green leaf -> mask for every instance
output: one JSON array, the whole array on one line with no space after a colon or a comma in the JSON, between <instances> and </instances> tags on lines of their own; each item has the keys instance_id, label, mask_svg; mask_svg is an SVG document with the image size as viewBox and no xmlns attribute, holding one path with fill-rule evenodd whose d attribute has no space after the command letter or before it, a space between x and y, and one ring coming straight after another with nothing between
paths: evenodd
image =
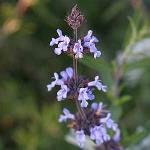
<instances>
[{"instance_id":1,"label":"green leaf","mask_svg":"<svg viewBox=\"0 0 150 150\"><path fill-rule=\"evenodd\" d=\"M85 65L94 70L98 72L102 78L105 84L110 87L112 83L111 70L111 65L106 62L103 58L93 59L93 58L89 56L85 56L87 57L84 57L84 59L81 59L80 62Z\"/></svg>"}]
</instances>

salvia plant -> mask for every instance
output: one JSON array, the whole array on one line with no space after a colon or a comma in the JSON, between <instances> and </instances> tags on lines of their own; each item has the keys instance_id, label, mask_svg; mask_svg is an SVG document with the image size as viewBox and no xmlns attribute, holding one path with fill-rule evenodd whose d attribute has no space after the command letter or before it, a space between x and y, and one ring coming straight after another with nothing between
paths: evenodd
<instances>
[{"instance_id":1,"label":"salvia plant","mask_svg":"<svg viewBox=\"0 0 150 150\"><path fill-rule=\"evenodd\" d=\"M72 9L70 14L66 17L66 21L68 25L72 28L74 33L74 37L70 37L66 35L64 35L60 29L57 29L58 38L52 38L50 42L50 46L56 46L54 49L54 53L57 55L64 53L71 56L73 60L73 67L68 67L64 70L59 73L55 73L51 83L47 85L48 91L50 91L56 86L60 86L60 90L57 93L57 101L61 101L67 99L73 101L77 109L75 113L70 112L67 108L64 108L59 118L59 122L68 122L68 127L72 128L76 135L76 141L78 145L82 148L84 148L85 141L87 136L97 144L96 150L122 150L122 148L119 144L120 138L120 130L117 123L113 120L112 120L110 111L107 110L105 106L102 102L98 103L94 102L95 97L92 91L96 89L102 92L107 92L107 86L101 81L99 75L95 76L92 80L84 75L78 75L78 69L77 64L78 60L83 58L85 54L90 53L96 59L100 57L102 53L96 48L96 44L100 41L93 35L93 31L89 30L87 34L80 39L77 34L78 33L78 29L84 21L84 17L79 10L76 4ZM93 102L90 106L90 102Z\"/></svg>"}]
</instances>

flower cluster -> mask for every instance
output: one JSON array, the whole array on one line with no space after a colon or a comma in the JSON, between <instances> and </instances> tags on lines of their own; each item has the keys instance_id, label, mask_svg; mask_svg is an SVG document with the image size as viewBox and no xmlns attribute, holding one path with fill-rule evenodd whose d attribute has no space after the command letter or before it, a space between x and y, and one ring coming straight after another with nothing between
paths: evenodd
<instances>
[{"instance_id":1,"label":"flower cluster","mask_svg":"<svg viewBox=\"0 0 150 150\"><path fill-rule=\"evenodd\" d=\"M95 141L97 145L99 145L105 142L107 142L111 140L111 134L110 136L109 131L110 129L113 133L113 134L112 138L116 141L119 141L120 135L120 131L117 124L111 119L111 113L104 109L104 107L102 103L92 103L91 108L87 108L83 110L85 114L84 118L83 116L82 118L78 111L75 115L70 113L70 112L68 109L64 108L63 110L63 114L61 114L59 118L59 122L66 122L67 119L69 121L69 125L68 126L74 129L75 129L76 135L76 139L80 147L82 147L84 146L85 138L86 135L90 136L91 140L93 140Z\"/></svg>"},{"instance_id":2,"label":"flower cluster","mask_svg":"<svg viewBox=\"0 0 150 150\"><path fill-rule=\"evenodd\" d=\"M107 86L102 84L103 83L99 80L99 76L96 76L94 81L88 81L90 80L85 77L81 76L78 76L76 80L76 84L75 85L75 80L73 77L73 68L69 67L62 71L61 70L60 74L56 73L55 71L53 79L54 81L47 85L48 91L51 91L53 87L57 86L56 85L60 86L60 90L57 93L57 100L60 101L66 99L66 98L71 99L76 99L81 102L81 107L87 107L88 103L87 101L89 100L93 100L95 97L92 92L94 88L94 87L98 89L100 91L106 92Z\"/></svg>"},{"instance_id":3,"label":"flower cluster","mask_svg":"<svg viewBox=\"0 0 150 150\"><path fill-rule=\"evenodd\" d=\"M115 134L114 134L110 140L104 142L103 144L96 146L96 150L123 150L123 147L119 144L120 140L120 130L118 129Z\"/></svg>"},{"instance_id":4,"label":"flower cluster","mask_svg":"<svg viewBox=\"0 0 150 150\"><path fill-rule=\"evenodd\" d=\"M55 54L59 55L63 52L69 54L73 59L73 68L69 67L59 73L54 72L54 77L52 77L52 82L46 86L50 92L55 86L61 86L57 94L57 101L61 101L65 99L71 99L75 104L77 108L77 112L73 115L68 109L64 108L62 113L59 118L59 122L64 122L69 121L68 126L74 129L76 134L76 140L80 147L84 147L85 136L89 136L91 140L95 141L96 145L101 145L105 143L112 143L112 141L119 141L120 137L120 131L117 124L111 119L111 113L104 109L103 103L94 103L88 108L89 101L93 101L95 98L93 91L95 89L105 92L107 91L107 86L102 83L99 76L95 76L94 80L91 80L85 76L77 74L77 62L78 58L83 58L84 53L91 53L95 58L100 57L101 53L102 52L98 51L95 45L99 40L93 35L92 29L88 31L87 35L79 39L77 37L77 30L83 22L84 18L81 14L77 8L76 4L72 9L71 13L66 19L66 21L70 27L74 30L74 38L71 38L65 35L63 35L61 30L57 28L58 38L52 38L50 42L50 46L57 45L57 46L54 50Z\"/></svg>"},{"instance_id":5,"label":"flower cluster","mask_svg":"<svg viewBox=\"0 0 150 150\"><path fill-rule=\"evenodd\" d=\"M50 42L50 46L56 45L58 46L54 49L54 53L58 55L59 55L63 52L65 52L71 55L75 55L76 58L83 58L83 54L85 53L89 53L89 52L93 54L94 58L100 57L101 53L102 52L98 51L95 45L98 41L98 40L94 35L93 37L93 33L92 30L89 30L87 34L87 35L80 39L77 40L79 41L74 41L76 40L72 39L65 35L63 35L61 30L59 29L57 29L58 37L56 38L52 38Z\"/></svg>"}]
</instances>

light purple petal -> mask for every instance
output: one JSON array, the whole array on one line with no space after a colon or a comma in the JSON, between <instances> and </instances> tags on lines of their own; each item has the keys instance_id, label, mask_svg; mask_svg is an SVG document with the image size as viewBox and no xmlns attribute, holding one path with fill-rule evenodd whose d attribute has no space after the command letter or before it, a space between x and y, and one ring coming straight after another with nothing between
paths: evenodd
<instances>
[{"instance_id":1,"label":"light purple petal","mask_svg":"<svg viewBox=\"0 0 150 150\"><path fill-rule=\"evenodd\" d=\"M99 40L94 36L92 36L91 41L95 43L99 42Z\"/></svg>"},{"instance_id":2,"label":"light purple petal","mask_svg":"<svg viewBox=\"0 0 150 150\"><path fill-rule=\"evenodd\" d=\"M57 93L57 100L60 101L66 98L67 97L67 93L69 90L69 89L66 85L62 85L61 88Z\"/></svg>"},{"instance_id":3,"label":"light purple petal","mask_svg":"<svg viewBox=\"0 0 150 150\"><path fill-rule=\"evenodd\" d=\"M101 56L101 52L100 51L96 51L95 53L94 51L94 58L100 57Z\"/></svg>"},{"instance_id":4,"label":"light purple petal","mask_svg":"<svg viewBox=\"0 0 150 150\"><path fill-rule=\"evenodd\" d=\"M95 86L95 81L92 81L88 83L88 86Z\"/></svg>"},{"instance_id":5,"label":"light purple petal","mask_svg":"<svg viewBox=\"0 0 150 150\"><path fill-rule=\"evenodd\" d=\"M62 36L62 31L59 29L57 29L57 34L58 32L59 37Z\"/></svg>"},{"instance_id":6,"label":"light purple petal","mask_svg":"<svg viewBox=\"0 0 150 150\"><path fill-rule=\"evenodd\" d=\"M91 107L92 109L102 111L103 107L103 103L102 102L98 103L94 103L96 102L92 103Z\"/></svg>"},{"instance_id":7,"label":"light purple petal","mask_svg":"<svg viewBox=\"0 0 150 150\"><path fill-rule=\"evenodd\" d=\"M84 42L89 41L90 41L93 31L91 30L89 30L87 34L84 38Z\"/></svg>"},{"instance_id":8,"label":"light purple petal","mask_svg":"<svg viewBox=\"0 0 150 150\"><path fill-rule=\"evenodd\" d=\"M118 124L117 124L111 119L111 115L109 112L106 117L107 118L101 118L100 121L101 123L105 123L108 129L109 128L110 128L114 131L116 131L118 128Z\"/></svg>"},{"instance_id":9,"label":"light purple petal","mask_svg":"<svg viewBox=\"0 0 150 150\"><path fill-rule=\"evenodd\" d=\"M93 100L95 97L90 89L89 91L88 89L87 93L89 100Z\"/></svg>"},{"instance_id":10,"label":"light purple petal","mask_svg":"<svg viewBox=\"0 0 150 150\"><path fill-rule=\"evenodd\" d=\"M95 140L97 145L104 143L103 142L103 140L101 132L100 126L96 126L93 128L91 128L90 133L91 131L90 138L93 140Z\"/></svg>"},{"instance_id":11,"label":"light purple petal","mask_svg":"<svg viewBox=\"0 0 150 150\"><path fill-rule=\"evenodd\" d=\"M66 68L66 72L71 79L73 76L73 69L71 67L67 67L69 68Z\"/></svg>"},{"instance_id":12,"label":"light purple petal","mask_svg":"<svg viewBox=\"0 0 150 150\"><path fill-rule=\"evenodd\" d=\"M81 107L87 107L88 103L84 98L81 103Z\"/></svg>"},{"instance_id":13,"label":"light purple petal","mask_svg":"<svg viewBox=\"0 0 150 150\"><path fill-rule=\"evenodd\" d=\"M55 72L54 75L54 79L57 80L59 79L59 77L58 73Z\"/></svg>"},{"instance_id":14,"label":"light purple petal","mask_svg":"<svg viewBox=\"0 0 150 150\"><path fill-rule=\"evenodd\" d=\"M66 115L70 114L70 111L68 109L64 108L63 111L64 114Z\"/></svg>"},{"instance_id":15,"label":"light purple petal","mask_svg":"<svg viewBox=\"0 0 150 150\"><path fill-rule=\"evenodd\" d=\"M48 91L51 91L53 87L51 84L49 84L47 85Z\"/></svg>"},{"instance_id":16,"label":"light purple petal","mask_svg":"<svg viewBox=\"0 0 150 150\"><path fill-rule=\"evenodd\" d=\"M102 86L102 90L103 92L107 92L107 86L103 85Z\"/></svg>"},{"instance_id":17,"label":"light purple petal","mask_svg":"<svg viewBox=\"0 0 150 150\"><path fill-rule=\"evenodd\" d=\"M81 101L81 107L87 107L88 103L88 102L86 101L91 99L91 94L89 95L88 91L89 93L89 89L87 88L80 88L78 98L79 101Z\"/></svg>"},{"instance_id":18,"label":"light purple petal","mask_svg":"<svg viewBox=\"0 0 150 150\"><path fill-rule=\"evenodd\" d=\"M51 77L54 79L55 79L55 80L51 82L52 83L47 85L48 91L51 91L54 86L55 88L55 85L59 85L63 84L63 81L60 80L58 75L55 71L54 76L55 77Z\"/></svg>"},{"instance_id":19,"label":"light purple petal","mask_svg":"<svg viewBox=\"0 0 150 150\"><path fill-rule=\"evenodd\" d=\"M77 52L75 56L75 58L83 58L83 53L79 52Z\"/></svg>"},{"instance_id":20,"label":"light purple petal","mask_svg":"<svg viewBox=\"0 0 150 150\"><path fill-rule=\"evenodd\" d=\"M82 55L83 49L83 48L81 44L81 40L78 40L78 42L76 42L74 46L73 51L76 55L74 56L77 58L83 58L83 53Z\"/></svg>"},{"instance_id":21,"label":"light purple petal","mask_svg":"<svg viewBox=\"0 0 150 150\"><path fill-rule=\"evenodd\" d=\"M50 46L52 46L57 43L57 40L55 38L51 38L53 39L50 41Z\"/></svg>"},{"instance_id":22,"label":"light purple petal","mask_svg":"<svg viewBox=\"0 0 150 150\"><path fill-rule=\"evenodd\" d=\"M79 93L78 100L84 100L82 99L88 100L89 99L88 96L87 91L89 90L86 88L80 88Z\"/></svg>"},{"instance_id":23,"label":"light purple petal","mask_svg":"<svg viewBox=\"0 0 150 150\"><path fill-rule=\"evenodd\" d=\"M67 116L61 115L59 116L59 120L57 121L62 122L66 121L67 118L65 117Z\"/></svg>"},{"instance_id":24,"label":"light purple petal","mask_svg":"<svg viewBox=\"0 0 150 150\"><path fill-rule=\"evenodd\" d=\"M120 140L120 129L117 129L113 137L113 139L115 142L119 142Z\"/></svg>"},{"instance_id":25,"label":"light purple petal","mask_svg":"<svg viewBox=\"0 0 150 150\"><path fill-rule=\"evenodd\" d=\"M88 85L89 86L94 86L99 90L101 90L105 92L107 91L107 86L102 84L99 79L99 76L96 76L94 81L89 82Z\"/></svg>"},{"instance_id":26,"label":"light purple petal","mask_svg":"<svg viewBox=\"0 0 150 150\"><path fill-rule=\"evenodd\" d=\"M89 44L90 52L93 53L97 52L97 48L96 48L95 44L91 43Z\"/></svg>"},{"instance_id":27,"label":"light purple petal","mask_svg":"<svg viewBox=\"0 0 150 150\"><path fill-rule=\"evenodd\" d=\"M118 128L118 124L113 122L112 127L113 131L116 131Z\"/></svg>"},{"instance_id":28,"label":"light purple petal","mask_svg":"<svg viewBox=\"0 0 150 150\"><path fill-rule=\"evenodd\" d=\"M95 110L98 108L98 103L95 103L95 102L91 104L91 108Z\"/></svg>"},{"instance_id":29,"label":"light purple petal","mask_svg":"<svg viewBox=\"0 0 150 150\"><path fill-rule=\"evenodd\" d=\"M66 81L68 77L68 75L66 71L61 71L60 74L62 77L64 81Z\"/></svg>"},{"instance_id":30,"label":"light purple petal","mask_svg":"<svg viewBox=\"0 0 150 150\"><path fill-rule=\"evenodd\" d=\"M68 119L74 119L76 117L74 115L70 113L70 111L66 108L64 108L63 111L64 114L61 114L59 117L59 122L64 122Z\"/></svg>"},{"instance_id":31,"label":"light purple petal","mask_svg":"<svg viewBox=\"0 0 150 150\"><path fill-rule=\"evenodd\" d=\"M56 48L55 47L54 52L55 54L60 55L62 52L62 48L58 48L60 47Z\"/></svg>"},{"instance_id":32,"label":"light purple petal","mask_svg":"<svg viewBox=\"0 0 150 150\"><path fill-rule=\"evenodd\" d=\"M85 137L84 131L82 130L78 131L76 131L76 140L79 146L82 148L84 147Z\"/></svg>"},{"instance_id":33,"label":"light purple petal","mask_svg":"<svg viewBox=\"0 0 150 150\"><path fill-rule=\"evenodd\" d=\"M105 141L111 140L110 139L110 137L107 133L107 131L105 127L101 125L99 126L95 126L95 127L90 129L90 134L91 132L90 137L91 139L96 141L97 146L98 145L101 144Z\"/></svg>"}]
</instances>

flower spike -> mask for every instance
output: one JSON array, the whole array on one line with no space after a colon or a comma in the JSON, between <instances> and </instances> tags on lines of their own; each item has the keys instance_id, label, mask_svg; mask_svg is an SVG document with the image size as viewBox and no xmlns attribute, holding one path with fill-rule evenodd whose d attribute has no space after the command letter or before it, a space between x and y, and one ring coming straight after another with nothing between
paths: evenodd
<instances>
[{"instance_id":1,"label":"flower spike","mask_svg":"<svg viewBox=\"0 0 150 150\"><path fill-rule=\"evenodd\" d=\"M84 75L78 75L77 65L78 59L83 59L85 54L90 53L95 59L101 57L101 52L97 49L96 45L99 41L96 36L93 35L93 31L89 30L87 34L81 38L77 36L78 29L84 21L84 17L81 13L76 4L72 9L70 14L66 17L66 21L69 26L73 29L74 33L74 37L70 37L66 35L64 35L60 29L56 30L59 37L52 38L49 44L51 46L56 46L54 49L54 53L57 55L64 53L72 57L73 61L73 67L68 67L64 70L59 73L54 72L54 77L52 77L52 82L46 86L49 92L56 86L59 86L60 88L57 92L56 99L57 97L57 101L62 101L66 99L72 101L76 106L77 110L73 114L66 108L63 109L63 113L59 117L58 122L69 122L68 127L72 128L75 132L77 144L82 148L84 148L86 137L87 136L93 141L97 144L97 150L101 150L101 146L107 146L112 149L116 148L116 150L122 150L118 143L120 140L120 130L117 123L111 118L111 113L106 110L102 102L99 103L93 102L95 98L93 91L95 88L100 91L107 92L107 86L102 83L99 76L95 76L94 80L90 80L89 78Z\"/></svg>"}]
</instances>

